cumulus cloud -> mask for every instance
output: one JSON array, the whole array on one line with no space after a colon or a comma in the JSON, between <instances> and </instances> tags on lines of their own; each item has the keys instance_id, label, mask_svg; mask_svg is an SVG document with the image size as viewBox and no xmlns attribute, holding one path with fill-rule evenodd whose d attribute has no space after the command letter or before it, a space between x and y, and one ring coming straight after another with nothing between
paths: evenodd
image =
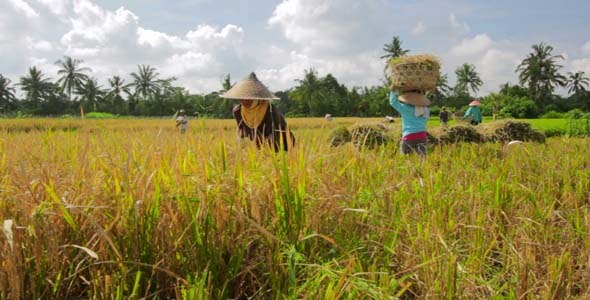
<instances>
[{"instance_id":1,"label":"cumulus cloud","mask_svg":"<svg viewBox=\"0 0 590 300\"><path fill-rule=\"evenodd\" d=\"M425 24L421 21L416 24L416 25L412 30L412 34L415 35L419 35L423 34L426 30L426 28Z\"/></svg>"},{"instance_id":2,"label":"cumulus cloud","mask_svg":"<svg viewBox=\"0 0 590 300\"><path fill-rule=\"evenodd\" d=\"M35 39L28 36L24 38L27 44L27 48L30 50L37 50L41 52L47 52L51 51L55 48L54 47L51 42L44 40Z\"/></svg>"},{"instance_id":3,"label":"cumulus cloud","mask_svg":"<svg viewBox=\"0 0 590 300\"><path fill-rule=\"evenodd\" d=\"M45 6L45 8L50 10L53 14L58 15L62 15L66 13L67 6L70 1L68 0L36 0Z\"/></svg>"},{"instance_id":4,"label":"cumulus cloud","mask_svg":"<svg viewBox=\"0 0 590 300\"><path fill-rule=\"evenodd\" d=\"M14 9L19 13L21 13L28 18L34 18L39 17L39 13L34 10L28 3L22 0L8 0L8 3L11 4Z\"/></svg>"},{"instance_id":5,"label":"cumulus cloud","mask_svg":"<svg viewBox=\"0 0 590 300\"><path fill-rule=\"evenodd\" d=\"M267 22L272 26L278 26L288 40L305 47L304 51L322 54L327 53L333 55L354 53L374 47L383 41L388 39L386 27L390 16L387 12L388 5L385 1L377 0L283 0L274 10L273 14Z\"/></svg>"},{"instance_id":6,"label":"cumulus cloud","mask_svg":"<svg viewBox=\"0 0 590 300\"><path fill-rule=\"evenodd\" d=\"M493 42L490 37L486 34L479 34L472 38L467 38L461 41L459 45L455 46L451 49L451 53L458 56L467 55L471 55L479 53L486 50L492 46Z\"/></svg>"},{"instance_id":7,"label":"cumulus cloud","mask_svg":"<svg viewBox=\"0 0 590 300\"><path fill-rule=\"evenodd\" d=\"M490 92L497 91L500 85L509 82L514 84L518 81L515 70L522 59L526 54L528 50L528 46L522 45L516 42L507 40L498 41L494 40L486 33L480 33L473 36L459 41L457 45L450 47L449 51L442 54L444 72L451 74L452 79L456 68L464 63L468 63L474 65L484 84L480 89L479 95L484 95Z\"/></svg>"},{"instance_id":8,"label":"cumulus cloud","mask_svg":"<svg viewBox=\"0 0 590 300\"><path fill-rule=\"evenodd\" d=\"M590 58L581 58L579 59L575 59L571 61L570 65L570 69L574 72L582 71L586 73L586 74L590 74Z\"/></svg>"},{"instance_id":9,"label":"cumulus cloud","mask_svg":"<svg viewBox=\"0 0 590 300\"><path fill-rule=\"evenodd\" d=\"M383 67L383 63L377 59L379 53L375 52L364 52L344 57L334 57L329 59L310 55L306 53L295 51L290 51L283 59L284 63L279 63L271 67L260 68L256 71L259 76L270 88L279 89L284 89L292 87L297 79L301 79L303 77L305 70L312 69L316 70L321 78L329 73L334 75L341 82L345 82L350 86L363 86L380 84L379 80L381 79ZM282 51L275 48L274 52L285 54L287 51Z\"/></svg>"},{"instance_id":10,"label":"cumulus cloud","mask_svg":"<svg viewBox=\"0 0 590 300\"><path fill-rule=\"evenodd\" d=\"M207 92L218 89L220 84L218 77L227 72L225 64L229 62L239 67L242 57L240 48L244 35L244 30L239 26L230 24L220 27L203 24L196 26L184 35L170 34L141 26L139 17L131 11L122 7L115 10L108 10L89 0L38 0L30 5L22 0L12 0L0 4L0 15L3 21L0 25L1 40L11 41L0 48L0 55L6 57L10 55L12 59L1 63L4 73L14 78L20 76L30 66L51 70L58 70L53 66L55 61L65 55L84 61L84 66L89 66L93 71L91 75L104 83L111 76L116 75L127 77L130 72L135 72L138 64L145 64L154 67L165 77L177 77L178 81L193 92ZM35 18L35 21L22 21L23 18Z\"/></svg>"},{"instance_id":11,"label":"cumulus cloud","mask_svg":"<svg viewBox=\"0 0 590 300\"><path fill-rule=\"evenodd\" d=\"M314 68L321 77L329 73L348 85L368 85L379 84L383 73L383 61L379 59L381 49L385 43L391 40L391 31L395 32L398 23L391 23L391 12L395 9L391 2L380 0L283 0L274 10L268 21L270 28L279 28L284 38L294 44L289 50L276 46L267 52L265 59L272 61L259 69L260 77L265 79L278 88L292 87L295 83L295 79L302 78L305 69Z\"/></svg>"},{"instance_id":12,"label":"cumulus cloud","mask_svg":"<svg viewBox=\"0 0 590 300\"><path fill-rule=\"evenodd\" d=\"M451 13L449 16L449 22L451 25L451 27L457 31L466 33L469 32L470 32L470 28L468 24L467 23L458 21L454 13Z\"/></svg>"}]
</instances>

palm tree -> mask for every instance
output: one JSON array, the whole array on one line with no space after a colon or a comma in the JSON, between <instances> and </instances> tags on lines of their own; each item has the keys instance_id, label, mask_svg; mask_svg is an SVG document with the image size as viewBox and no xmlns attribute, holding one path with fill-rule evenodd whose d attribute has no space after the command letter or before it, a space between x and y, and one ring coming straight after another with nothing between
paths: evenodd
<instances>
[{"instance_id":1,"label":"palm tree","mask_svg":"<svg viewBox=\"0 0 590 300\"><path fill-rule=\"evenodd\" d=\"M68 56L64 56L63 60L56 61L56 64L60 65L61 69L58 71L58 75L62 75L56 83L61 87L62 91L67 92L69 101L72 100L71 96L72 92L78 88L88 79L88 75L87 75L82 72L90 72L92 69L85 67L79 68L78 66L83 63L83 60L73 59Z\"/></svg>"},{"instance_id":2,"label":"palm tree","mask_svg":"<svg viewBox=\"0 0 590 300\"><path fill-rule=\"evenodd\" d=\"M410 50L406 50L402 49L401 45L401 41L398 36L394 36L391 43L386 43L383 47L383 51L386 53L379 58L384 59L385 59L386 62L384 67L384 71L386 79L388 78L386 71L389 65L388 63L390 60L407 54Z\"/></svg>"},{"instance_id":3,"label":"palm tree","mask_svg":"<svg viewBox=\"0 0 590 300\"><path fill-rule=\"evenodd\" d=\"M479 88L483 83L481 79L475 69L475 65L465 63L457 68L455 72L457 77L457 82L455 88L455 93L460 94L469 95L469 89L475 93L479 90Z\"/></svg>"},{"instance_id":4,"label":"palm tree","mask_svg":"<svg viewBox=\"0 0 590 300\"><path fill-rule=\"evenodd\" d=\"M20 82L19 84L26 93L26 99L34 105L36 105L41 102L43 96L50 91L52 83L51 85L48 78L43 78L44 74L34 66L28 69L28 73L24 76L20 78Z\"/></svg>"},{"instance_id":5,"label":"palm tree","mask_svg":"<svg viewBox=\"0 0 590 300\"><path fill-rule=\"evenodd\" d=\"M448 76L447 74L441 75L443 74L439 74L436 89L430 93L429 92L428 98L432 100L433 104L440 105L442 102L447 96L451 89L451 88L448 84Z\"/></svg>"},{"instance_id":6,"label":"palm tree","mask_svg":"<svg viewBox=\"0 0 590 300\"><path fill-rule=\"evenodd\" d=\"M300 84L290 93L293 98L299 102L300 109L302 113L307 113L311 116L315 116L315 106L316 106L314 102L321 101L321 83L318 77L316 69L309 69L304 71L304 78L295 80Z\"/></svg>"},{"instance_id":7,"label":"palm tree","mask_svg":"<svg viewBox=\"0 0 590 300\"><path fill-rule=\"evenodd\" d=\"M112 103L113 107L112 111L116 113L124 113L124 100L121 94L122 92L129 93L127 86L125 85L125 81L118 76L114 76L108 80L110 87L105 97Z\"/></svg>"},{"instance_id":8,"label":"palm tree","mask_svg":"<svg viewBox=\"0 0 590 300\"><path fill-rule=\"evenodd\" d=\"M121 95L122 92L126 91L127 87L124 83L126 81L117 76L113 76L112 78L108 79L109 84L111 88L110 89L107 94L107 97L112 98L122 98Z\"/></svg>"},{"instance_id":9,"label":"palm tree","mask_svg":"<svg viewBox=\"0 0 590 300\"><path fill-rule=\"evenodd\" d=\"M222 92L225 92L232 88L235 83L233 84L232 85L231 78L231 77L229 73L225 76L223 77L222 82Z\"/></svg>"},{"instance_id":10,"label":"palm tree","mask_svg":"<svg viewBox=\"0 0 590 300\"><path fill-rule=\"evenodd\" d=\"M0 75L0 109L4 109L8 110L12 108L15 104L17 100L15 94L15 88L10 86L11 82L11 80L7 78L5 78L1 73Z\"/></svg>"},{"instance_id":11,"label":"palm tree","mask_svg":"<svg viewBox=\"0 0 590 300\"><path fill-rule=\"evenodd\" d=\"M563 55L552 55L553 47L544 43L540 43L532 46L533 52L528 55L518 66L516 70L519 75L520 83L528 86L529 95L537 102L552 94L557 86L564 86L566 81L565 77L559 73L559 69L563 66L557 64L557 59L564 59Z\"/></svg>"},{"instance_id":12,"label":"palm tree","mask_svg":"<svg viewBox=\"0 0 590 300\"><path fill-rule=\"evenodd\" d=\"M100 85L98 85L96 78L92 78L87 80L81 85L76 89L76 93L82 97L82 101L84 101L92 105L93 111L97 112L97 108L96 104L102 99L102 95L104 95L104 91L102 90Z\"/></svg>"},{"instance_id":13,"label":"palm tree","mask_svg":"<svg viewBox=\"0 0 590 300\"><path fill-rule=\"evenodd\" d=\"M383 59L387 59L385 60L388 61L391 59L399 57L404 55L408 53L410 50L405 50L401 48L401 41L398 36L394 36L391 43L387 44L387 43L384 45L383 50L386 53L379 58Z\"/></svg>"},{"instance_id":14,"label":"palm tree","mask_svg":"<svg viewBox=\"0 0 590 300\"><path fill-rule=\"evenodd\" d=\"M581 71L579 71L575 73L568 72L568 80L567 85L568 91L569 93L573 93L575 96L581 93L586 92L586 86L587 88L590 84L590 80L589 78L584 76L585 72Z\"/></svg>"},{"instance_id":15,"label":"palm tree","mask_svg":"<svg viewBox=\"0 0 590 300\"><path fill-rule=\"evenodd\" d=\"M136 96L137 95L143 96L145 98L150 98L158 92L162 88L163 84L166 80L158 79L159 73L156 72L156 69L148 65L138 65L139 73L132 72L131 75L134 81L128 86L134 87Z\"/></svg>"}]
</instances>

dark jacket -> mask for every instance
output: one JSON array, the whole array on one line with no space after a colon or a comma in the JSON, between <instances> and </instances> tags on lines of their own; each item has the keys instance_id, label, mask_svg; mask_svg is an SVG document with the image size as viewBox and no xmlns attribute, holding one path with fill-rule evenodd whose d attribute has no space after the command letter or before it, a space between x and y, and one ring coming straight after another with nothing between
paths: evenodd
<instances>
[{"instance_id":1,"label":"dark jacket","mask_svg":"<svg viewBox=\"0 0 590 300\"><path fill-rule=\"evenodd\" d=\"M235 121L236 120L238 127L238 136L241 138L247 137L251 140L255 140L256 144L259 149L262 144L266 144L273 147L276 152L278 152L282 143L284 151L287 151L289 147L295 145L295 138L292 132L288 130L286 122L283 116L275 106L270 105L260 125L255 129L248 127L242 119L241 112L241 104L237 104L232 110ZM291 138L287 139L287 130Z\"/></svg>"},{"instance_id":2,"label":"dark jacket","mask_svg":"<svg viewBox=\"0 0 590 300\"><path fill-rule=\"evenodd\" d=\"M447 111L440 111L439 116L441 121L444 122L448 122L449 116L449 112Z\"/></svg>"}]
</instances>

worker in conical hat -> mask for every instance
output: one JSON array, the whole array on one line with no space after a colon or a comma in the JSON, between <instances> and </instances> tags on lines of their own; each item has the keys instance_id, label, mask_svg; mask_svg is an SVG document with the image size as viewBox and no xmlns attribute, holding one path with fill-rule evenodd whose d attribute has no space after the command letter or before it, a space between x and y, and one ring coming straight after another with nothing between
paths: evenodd
<instances>
[{"instance_id":1,"label":"worker in conical hat","mask_svg":"<svg viewBox=\"0 0 590 300\"><path fill-rule=\"evenodd\" d=\"M481 111L480 106L481 103L477 100L474 100L469 103L469 107L464 116L465 119L470 118L470 123L473 125L477 125L482 122L482 115Z\"/></svg>"},{"instance_id":2,"label":"worker in conical hat","mask_svg":"<svg viewBox=\"0 0 590 300\"><path fill-rule=\"evenodd\" d=\"M259 148L264 144L271 146L275 151L279 151L281 148L286 151L295 143L295 139L288 127L285 119L277 107L272 105L271 101L280 99L274 95L259 81L253 72L247 78L239 82L220 97L228 99L240 100L240 104L233 107L233 115L237 123L238 129L238 135L241 139L246 137L254 141Z\"/></svg>"}]
</instances>

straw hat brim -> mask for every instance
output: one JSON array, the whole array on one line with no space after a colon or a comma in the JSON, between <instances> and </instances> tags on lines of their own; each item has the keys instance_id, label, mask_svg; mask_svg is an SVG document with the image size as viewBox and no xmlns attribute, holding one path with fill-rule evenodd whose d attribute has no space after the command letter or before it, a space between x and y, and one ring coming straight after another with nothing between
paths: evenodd
<instances>
[{"instance_id":1,"label":"straw hat brim","mask_svg":"<svg viewBox=\"0 0 590 300\"><path fill-rule=\"evenodd\" d=\"M425 95L421 93L409 92L408 93L404 93L399 96L399 99L401 102L416 106L429 106L431 103L426 97Z\"/></svg>"},{"instance_id":2,"label":"straw hat brim","mask_svg":"<svg viewBox=\"0 0 590 300\"><path fill-rule=\"evenodd\" d=\"M229 90L220 96L220 97L228 99L241 100L277 100L281 99L268 90L268 88L257 79L254 73L251 73L249 77L239 82L235 85Z\"/></svg>"}]
</instances>

